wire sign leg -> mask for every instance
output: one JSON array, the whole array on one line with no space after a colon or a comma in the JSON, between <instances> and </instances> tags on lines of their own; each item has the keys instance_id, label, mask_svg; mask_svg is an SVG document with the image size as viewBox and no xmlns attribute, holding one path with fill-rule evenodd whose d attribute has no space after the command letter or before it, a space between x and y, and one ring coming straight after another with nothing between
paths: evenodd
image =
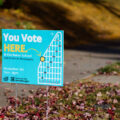
<instances>
[{"instance_id":1,"label":"wire sign leg","mask_svg":"<svg viewBox=\"0 0 120 120\"><path fill-rule=\"evenodd\" d=\"M16 86L16 106L15 104L16 116L15 114L16 119L14 120L17 120L17 100L18 94L17 83Z\"/></svg>"},{"instance_id":2,"label":"wire sign leg","mask_svg":"<svg viewBox=\"0 0 120 120\"><path fill-rule=\"evenodd\" d=\"M48 116L49 104L49 87L48 85L46 89L47 93L47 104L46 108L47 106L46 115L46 120L48 120Z\"/></svg>"}]
</instances>

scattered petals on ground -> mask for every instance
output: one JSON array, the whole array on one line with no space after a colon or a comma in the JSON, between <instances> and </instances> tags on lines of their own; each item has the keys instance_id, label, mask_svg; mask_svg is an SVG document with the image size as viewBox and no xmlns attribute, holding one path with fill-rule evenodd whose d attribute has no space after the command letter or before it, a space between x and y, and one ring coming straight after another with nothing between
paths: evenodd
<instances>
[{"instance_id":1,"label":"scattered petals on ground","mask_svg":"<svg viewBox=\"0 0 120 120\"><path fill-rule=\"evenodd\" d=\"M49 105L48 110L49 116L49 120L99 120L97 119L104 120L109 120L107 119L114 120L119 120L120 118L120 85L114 85L107 83L108 84L103 84L90 81L82 82L78 81L71 84L66 84L63 88L61 87L50 87L49 90ZM35 92L31 90L30 93L32 95L26 96L19 96L17 100L13 97L8 97L8 106L1 108L0 109L0 120L4 119L5 120L12 120L16 117L20 120L46 120L45 115L46 117L46 104L47 96L46 89L41 88L36 91ZM17 106L16 104L17 101Z\"/></svg>"}]
</instances>

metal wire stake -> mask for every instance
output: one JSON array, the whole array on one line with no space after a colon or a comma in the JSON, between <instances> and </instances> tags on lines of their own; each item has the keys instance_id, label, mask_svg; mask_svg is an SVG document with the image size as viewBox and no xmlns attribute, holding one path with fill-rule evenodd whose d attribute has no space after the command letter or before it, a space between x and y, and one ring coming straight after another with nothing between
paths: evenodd
<instances>
[{"instance_id":1,"label":"metal wire stake","mask_svg":"<svg viewBox=\"0 0 120 120\"><path fill-rule=\"evenodd\" d=\"M16 84L16 102L15 106L16 114L16 119L14 120L17 120L17 100L18 94L17 83Z\"/></svg>"},{"instance_id":2,"label":"metal wire stake","mask_svg":"<svg viewBox=\"0 0 120 120\"><path fill-rule=\"evenodd\" d=\"M47 93L47 105L46 116L46 120L48 120L48 111L49 107L48 98L49 93L48 89L49 91L49 87L48 85L46 89Z\"/></svg>"}]
</instances>

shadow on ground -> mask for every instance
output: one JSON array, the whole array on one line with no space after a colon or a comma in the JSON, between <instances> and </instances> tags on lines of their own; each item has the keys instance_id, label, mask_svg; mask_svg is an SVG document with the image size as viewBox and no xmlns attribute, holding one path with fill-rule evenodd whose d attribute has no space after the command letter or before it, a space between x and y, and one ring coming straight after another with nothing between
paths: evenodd
<instances>
[{"instance_id":1,"label":"shadow on ground","mask_svg":"<svg viewBox=\"0 0 120 120\"><path fill-rule=\"evenodd\" d=\"M113 53L118 54L120 49L120 38L113 39L109 39L105 37L107 35L112 34L107 31L98 31L94 28L96 27L94 23L90 20L86 18L81 19L83 20L77 21L73 21L70 19L68 18L73 17L71 14L69 9L65 8L59 4L56 4L52 2L46 1L48 2L42 1L30 1L24 0L23 5L22 3L22 8L24 8L24 11L31 15L31 14L39 18L40 20L41 21L36 24L41 24L46 29L64 30L65 34L65 48L74 49L79 50L96 52L103 53ZM110 12L113 14L114 14L119 17L119 14L116 13L117 9L107 6L104 2L100 2L100 0L89 0L89 2L93 3L96 7L100 7L101 6L105 8ZM82 0L76 0L76 2L80 2ZM88 0L85 0L85 2L88 2ZM34 23L34 18L33 21Z\"/></svg>"},{"instance_id":2,"label":"shadow on ground","mask_svg":"<svg viewBox=\"0 0 120 120\"><path fill-rule=\"evenodd\" d=\"M107 0L107 2L104 0L74 0L77 2L85 2L95 4L93 5L99 9L104 8L112 14L118 17L120 17L120 9L116 8L110 4L109 4Z\"/></svg>"}]
</instances>

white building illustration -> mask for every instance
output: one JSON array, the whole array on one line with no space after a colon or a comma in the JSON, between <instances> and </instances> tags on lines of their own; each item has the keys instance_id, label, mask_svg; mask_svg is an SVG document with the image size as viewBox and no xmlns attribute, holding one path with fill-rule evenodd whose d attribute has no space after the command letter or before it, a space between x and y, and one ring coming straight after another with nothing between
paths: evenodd
<instances>
[{"instance_id":1,"label":"white building illustration","mask_svg":"<svg viewBox=\"0 0 120 120\"><path fill-rule=\"evenodd\" d=\"M45 52L43 56L41 56L40 61L37 72L38 72L37 74L38 84L45 85L56 85L54 86L58 85L58 86L62 84L61 81L62 83L62 77L61 77L63 72L62 69L63 71L62 60L63 62L62 47L63 47L62 44L62 36L61 32L57 32L49 46Z\"/></svg>"}]
</instances>

